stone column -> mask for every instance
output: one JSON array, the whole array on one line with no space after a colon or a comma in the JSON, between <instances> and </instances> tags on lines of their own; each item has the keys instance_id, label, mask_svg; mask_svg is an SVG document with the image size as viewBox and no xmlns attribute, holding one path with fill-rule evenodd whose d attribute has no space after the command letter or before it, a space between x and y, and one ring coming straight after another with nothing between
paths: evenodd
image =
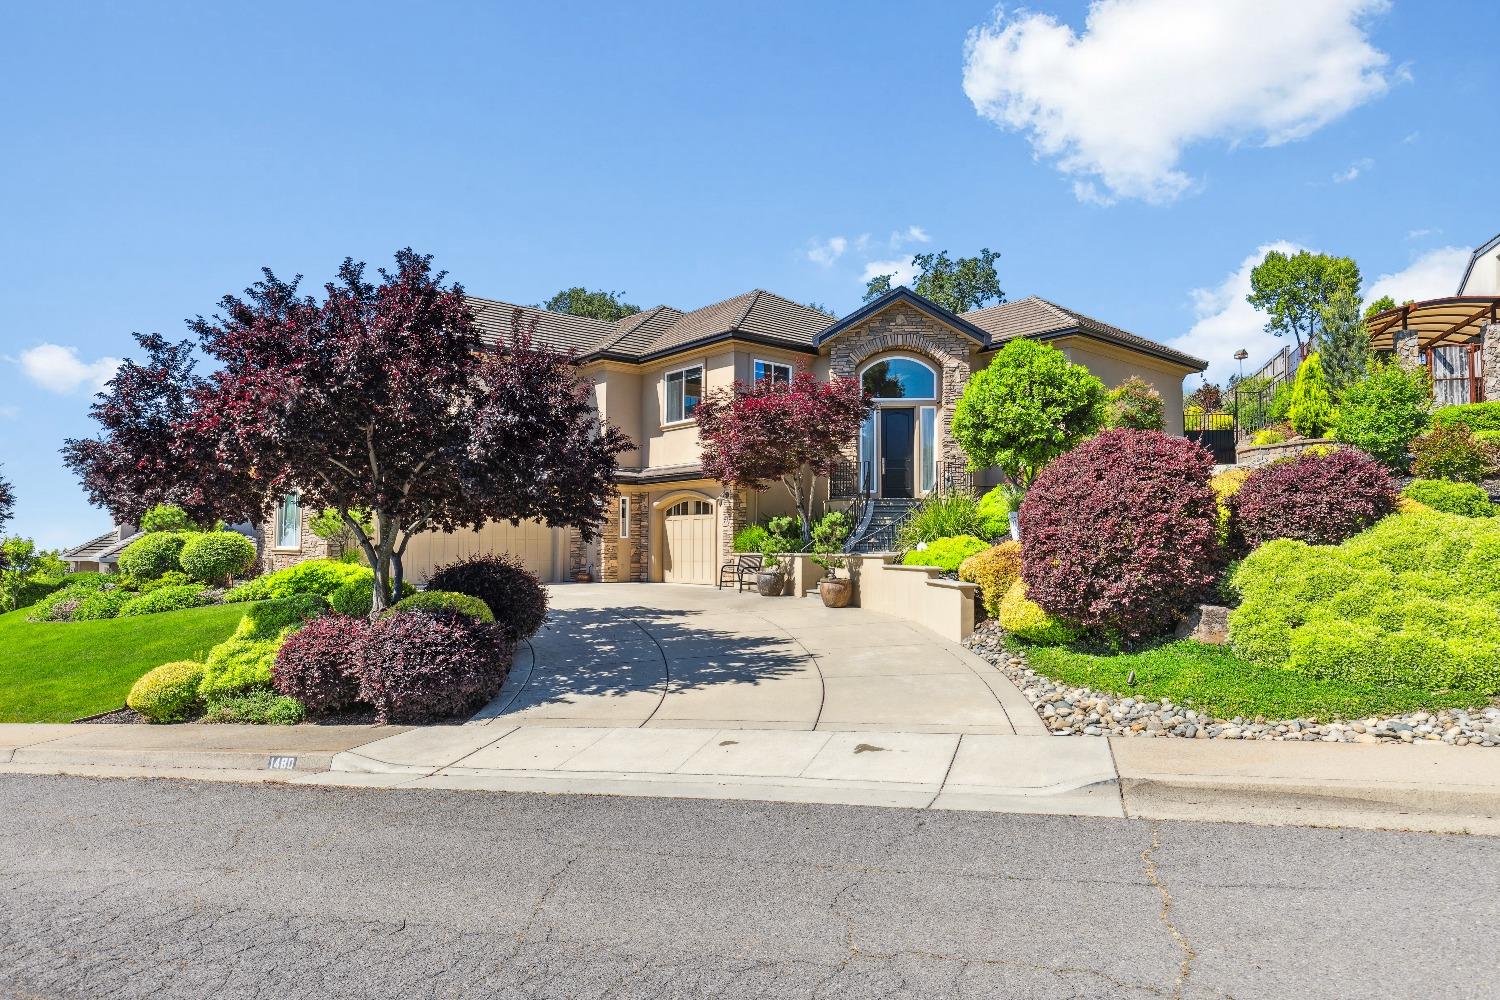
<instances>
[{"instance_id":1,"label":"stone column","mask_svg":"<svg viewBox=\"0 0 1500 1000\"><path fill-rule=\"evenodd\" d=\"M1395 355L1398 361L1403 367L1410 368L1420 367L1422 363L1418 332L1396 329L1393 333L1393 343Z\"/></svg>"},{"instance_id":2,"label":"stone column","mask_svg":"<svg viewBox=\"0 0 1500 1000\"><path fill-rule=\"evenodd\" d=\"M749 520L746 490L727 486L723 490L719 503L720 529L720 558L721 564L731 561L733 557L733 540L735 533L747 525Z\"/></svg>"},{"instance_id":3,"label":"stone column","mask_svg":"<svg viewBox=\"0 0 1500 1000\"><path fill-rule=\"evenodd\" d=\"M1490 402L1500 401L1500 323L1489 323L1483 329L1480 357L1483 371L1482 382L1483 399Z\"/></svg>"}]
</instances>

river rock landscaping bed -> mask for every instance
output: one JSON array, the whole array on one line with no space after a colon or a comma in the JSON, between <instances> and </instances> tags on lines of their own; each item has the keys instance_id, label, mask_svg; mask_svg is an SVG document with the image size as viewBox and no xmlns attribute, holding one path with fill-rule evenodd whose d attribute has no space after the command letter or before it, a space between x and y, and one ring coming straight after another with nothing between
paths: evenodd
<instances>
[{"instance_id":1,"label":"river rock landscaping bed","mask_svg":"<svg viewBox=\"0 0 1500 1000\"><path fill-rule=\"evenodd\" d=\"M1402 743L1439 742L1456 746L1500 747L1500 706L1474 709L1445 709L1394 716L1322 722L1309 719L1274 720L1240 718L1222 719L1167 700L1151 701L1062 684L1031 669L1017 650L1004 648L1002 631L992 624L982 625L965 643L971 650L999 668L1020 689L1053 735L1060 735L1361 743Z\"/></svg>"}]
</instances>

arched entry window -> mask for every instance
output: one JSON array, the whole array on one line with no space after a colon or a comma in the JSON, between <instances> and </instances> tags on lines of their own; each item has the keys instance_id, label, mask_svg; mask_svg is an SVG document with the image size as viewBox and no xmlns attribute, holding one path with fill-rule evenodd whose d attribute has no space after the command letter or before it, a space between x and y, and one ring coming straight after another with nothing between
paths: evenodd
<instances>
[{"instance_id":1,"label":"arched entry window","mask_svg":"<svg viewBox=\"0 0 1500 1000\"><path fill-rule=\"evenodd\" d=\"M917 360L905 357L893 357L879 360L866 367L862 375L862 386L875 400L902 399L930 399L936 397L936 374L932 368Z\"/></svg>"}]
</instances>

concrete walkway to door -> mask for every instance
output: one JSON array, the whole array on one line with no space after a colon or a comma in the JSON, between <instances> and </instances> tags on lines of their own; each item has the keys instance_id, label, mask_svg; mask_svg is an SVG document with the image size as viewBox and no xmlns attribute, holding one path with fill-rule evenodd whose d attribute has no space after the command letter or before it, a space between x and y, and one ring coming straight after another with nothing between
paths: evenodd
<instances>
[{"instance_id":1,"label":"concrete walkway to door","mask_svg":"<svg viewBox=\"0 0 1500 1000\"><path fill-rule=\"evenodd\" d=\"M857 608L826 609L817 598L769 598L706 587L659 584L596 584L550 586L552 610L542 630L522 649L504 691L473 720L480 724L575 727L774 730L1045 735L1046 731L1021 693L994 667L963 648L911 623Z\"/></svg>"}]
</instances>

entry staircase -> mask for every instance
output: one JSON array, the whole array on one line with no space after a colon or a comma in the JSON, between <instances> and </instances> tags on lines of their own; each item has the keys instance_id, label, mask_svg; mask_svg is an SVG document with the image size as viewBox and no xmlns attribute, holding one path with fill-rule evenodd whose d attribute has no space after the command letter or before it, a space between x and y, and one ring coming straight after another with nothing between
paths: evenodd
<instances>
[{"instance_id":1,"label":"entry staircase","mask_svg":"<svg viewBox=\"0 0 1500 1000\"><path fill-rule=\"evenodd\" d=\"M896 548L896 533L900 526L912 513L919 501L914 499L870 498L864 503L861 518L845 547L846 552L861 553L892 550Z\"/></svg>"}]
</instances>

